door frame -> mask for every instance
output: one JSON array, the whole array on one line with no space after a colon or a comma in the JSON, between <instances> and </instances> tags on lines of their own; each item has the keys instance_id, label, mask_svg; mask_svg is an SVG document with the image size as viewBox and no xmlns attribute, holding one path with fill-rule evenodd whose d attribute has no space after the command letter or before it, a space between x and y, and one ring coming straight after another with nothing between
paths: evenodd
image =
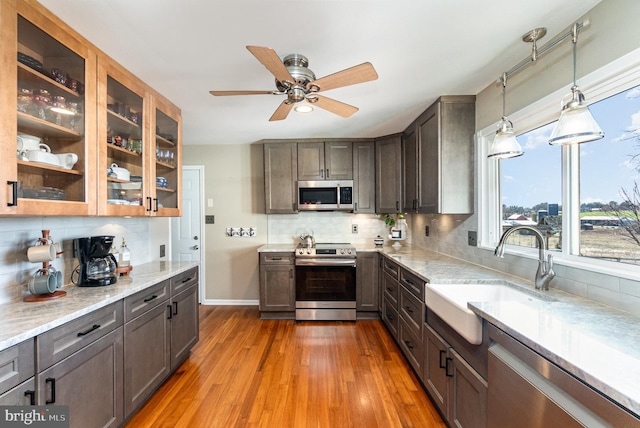
<instances>
[{"instance_id":1,"label":"door frame","mask_svg":"<svg viewBox=\"0 0 640 428\"><path fill-rule=\"evenodd\" d=\"M199 188L200 210L198 214L200 221L200 236L199 243L200 249L199 272L199 290L198 303L202 305L205 300L205 289L206 267L204 262L205 248L205 217L204 176L205 170L204 165L183 165L182 170L183 175L186 170L195 170L199 172L199 180L198 184ZM172 241L172 249L174 245Z\"/></svg>"}]
</instances>

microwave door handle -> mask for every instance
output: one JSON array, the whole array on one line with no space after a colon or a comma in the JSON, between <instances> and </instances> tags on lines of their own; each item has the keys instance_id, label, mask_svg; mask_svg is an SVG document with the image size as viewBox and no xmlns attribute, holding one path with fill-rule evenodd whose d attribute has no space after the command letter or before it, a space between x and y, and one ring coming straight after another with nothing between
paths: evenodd
<instances>
[{"instance_id":1,"label":"microwave door handle","mask_svg":"<svg viewBox=\"0 0 640 428\"><path fill-rule=\"evenodd\" d=\"M341 188L339 183L337 186L337 199L336 197L337 203L337 208L340 208L341 204Z\"/></svg>"}]
</instances>

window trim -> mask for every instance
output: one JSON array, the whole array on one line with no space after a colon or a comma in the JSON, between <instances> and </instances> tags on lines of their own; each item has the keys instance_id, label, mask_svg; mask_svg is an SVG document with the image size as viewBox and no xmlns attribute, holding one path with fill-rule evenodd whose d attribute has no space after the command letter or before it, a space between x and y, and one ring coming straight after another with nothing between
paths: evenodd
<instances>
[{"instance_id":1,"label":"window trim","mask_svg":"<svg viewBox=\"0 0 640 428\"><path fill-rule=\"evenodd\" d=\"M579 169L571 168L574 173L572 178L568 176L568 166L579 161L579 147L565 146L562 150L562 205L566 215L563 215L563 229L570 233L563 233L562 252L554 253L554 262L558 264L640 281L640 267L622 263L601 260L574 255L579 248L579 221L570 221L574 216L579 216L580 208L579 196L570 204L568 195L579 191ZM476 156L478 191L478 248L494 251L501 234L501 161L487 158L489 147L495 133L497 122L476 132ZM640 84L640 49L636 49L628 54L590 73L579 80L579 85L587 100L591 104ZM509 116L514 125L516 134L522 134L556 120L560 113L559 104L563 96L570 91L571 83L564 87L538 100ZM538 249L528 249L507 244L506 253L527 258L538 259Z\"/></svg>"}]
</instances>

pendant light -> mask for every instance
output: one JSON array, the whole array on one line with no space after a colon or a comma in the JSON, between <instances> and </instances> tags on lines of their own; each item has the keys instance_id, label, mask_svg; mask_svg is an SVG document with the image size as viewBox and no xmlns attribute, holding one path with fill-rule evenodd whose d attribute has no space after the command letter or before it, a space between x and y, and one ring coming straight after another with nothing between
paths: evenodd
<instances>
[{"instance_id":1,"label":"pendant light","mask_svg":"<svg viewBox=\"0 0 640 428\"><path fill-rule=\"evenodd\" d=\"M573 46L573 85L571 89L571 93L563 98L563 104L560 117L549 139L549 144L554 145L558 145L577 144L597 140L603 138L604 134L592 115L584 101L584 96L576 84L576 66L578 25L575 23L571 30Z\"/></svg>"},{"instance_id":2,"label":"pendant light","mask_svg":"<svg viewBox=\"0 0 640 428\"><path fill-rule=\"evenodd\" d=\"M506 114L506 92L507 72L503 73L501 80L503 88L503 114L498 126L495 137L490 147L488 158L504 159L516 157L523 155L523 151L514 134L512 122L507 119Z\"/></svg>"}]
</instances>

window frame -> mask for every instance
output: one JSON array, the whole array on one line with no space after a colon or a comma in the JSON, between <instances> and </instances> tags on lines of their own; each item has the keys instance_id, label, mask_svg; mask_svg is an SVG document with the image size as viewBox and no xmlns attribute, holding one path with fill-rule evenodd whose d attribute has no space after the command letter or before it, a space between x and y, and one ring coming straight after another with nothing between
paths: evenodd
<instances>
[{"instance_id":1,"label":"window frame","mask_svg":"<svg viewBox=\"0 0 640 428\"><path fill-rule=\"evenodd\" d=\"M554 252L554 262L558 264L640 281L640 267L624 263L594 259L578 255L580 239L579 145L562 147L562 184L563 228L561 252ZM497 122L479 131L475 134L478 193L478 247L484 249L493 251L499 240L501 233L502 200L501 177L501 162L510 160L499 160L487 158L489 146L494 138ZM579 79L578 83L588 103L592 104L636 86L640 85L640 48ZM562 88L509 115L509 119L513 122L515 134L519 135L557 120L560 114L560 101L564 95L570 92L571 83ZM506 245L506 253L527 258L538 259L538 249Z\"/></svg>"}]
</instances>

